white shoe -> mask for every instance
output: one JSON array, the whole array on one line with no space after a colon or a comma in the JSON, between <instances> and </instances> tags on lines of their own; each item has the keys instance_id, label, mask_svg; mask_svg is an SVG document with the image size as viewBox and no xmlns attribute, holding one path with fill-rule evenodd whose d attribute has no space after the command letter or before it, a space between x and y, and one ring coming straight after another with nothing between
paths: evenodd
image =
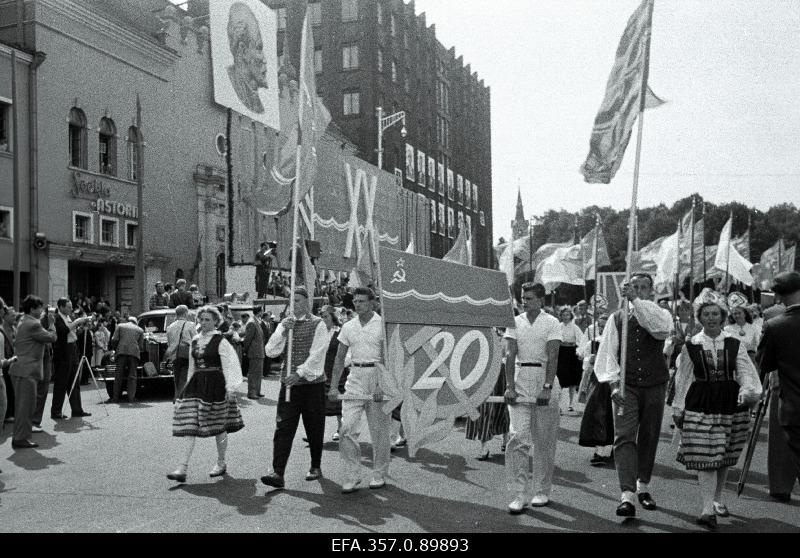
<instances>
[{"instance_id":1,"label":"white shoe","mask_svg":"<svg viewBox=\"0 0 800 558\"><path fill-rule=\"evenodd\" d=\"M377 489L382 488L384 487L386 483L384 478L382 477L376 476L370 481L369 485L369 489Z\"/></svg>"},{"instance_id":2,"label":"white shoe","mask_svg":"<svg viewBox=\"0 0 800 558\"><path fill-rule=\"evenodd\" d=\"M508 506L509 513L514 514L521 514L528 506L527 499L524 494L519 494Z\"/></svg>"},{"instance_id":3,"label":"white shoe","mask_svg":"<svg viewBox=\"0 0 800 558\"><path fill-rule=\"evenodd\" d=\"M346 482L342 487L342 493L346 494L354 492L361 482L358 478L357 480L351 481Z\"/></svg>"},{"instance_id":4,"label":"white shoe","mask_svg":"<svg viewBox=\"0 0 800 558\"><path fill-rule=\"evenodd\" d=\"M541 507L546 506L550 503L549 497L543 494L536 494L532 499L530 503L532 507Z\"/></svg>"},{"instance_id":5,"label":"white shoe","mask_svg":"<svg viewBox=\"0 0 800 558\"><path fill-rule=\"evenodd\" d=\"M226 472L226 463L223 462L221 466L218 462L209 473L209 477L216 477L224 475Z\"/></svg>"}]
</instances>

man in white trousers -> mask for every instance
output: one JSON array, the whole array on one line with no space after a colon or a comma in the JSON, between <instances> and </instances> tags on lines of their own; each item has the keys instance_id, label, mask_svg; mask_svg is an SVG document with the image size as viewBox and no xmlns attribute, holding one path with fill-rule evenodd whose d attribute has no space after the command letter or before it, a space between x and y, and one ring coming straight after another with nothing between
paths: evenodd
<instances>
[{"instance_id":1,"label":"man in white trousers","mask_svg":"<svg viewBox=\"0 0 800 558\"><path fill-rule=\"evenodd\" d=\"M504 337L506 342L506 365L505 369L507 385L505 398L508 403L510 419L510 436L506 451L506 469L510 488L517 494L508 507L511 514L520 514L529 504L538 507L549 504L560 416L558 407L560 388L556 375L558 356L561 339L560 320L542 311L545 297L545 288L539 283L525 283L522 287L522 301L524 312L515 318L515 327L507 330ZM533 474L529 468L529 455L533 447ZM532 403L517 402L517 396L536 401Z\"/></svg>"},{"instance_id":2,"label":"man in white trousers","mask_svg":"<svg viewBox=\"0 0 800 558\"><path fill-rule=\"evenodd\" d=\"M344 366L345 358L349 348L352 362L345 386L345 395L366 396L370 400L342 400L342 422L339 446L345 469L345 481L342 487L342 493L352 493L361 482L359 477L361 452L359 442L361 420L365 411L373 449L373 476L368 488L377 489L384 487L390 460L390 415L382 411L383 395L378 385L379 371L376 364L382 361L383 347L383 324L381 316L374 312L375 295L370 288L360 287L354 290L353 302L357 316L343 325L338 337L339 344L332 374L331 387L328 393L329 399L335 400L339 397L338 386Z\"/></svg>"}]
</instances>

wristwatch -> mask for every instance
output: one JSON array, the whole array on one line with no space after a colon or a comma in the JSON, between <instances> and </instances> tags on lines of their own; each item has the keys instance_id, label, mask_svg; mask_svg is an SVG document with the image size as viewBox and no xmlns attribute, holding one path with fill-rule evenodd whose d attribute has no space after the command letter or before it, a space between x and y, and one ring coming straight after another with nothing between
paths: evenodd
<instances>
[{"instance_id":1,"label":"wristwatch","mask_svg":"<svg viewBox=\"0 0 800 558\"><path fill-rule=\"evenodd\" d=\"M552 389L553 386L552 383L544 383L543 385L543 389Z\"/></svg>"}]
</instances>

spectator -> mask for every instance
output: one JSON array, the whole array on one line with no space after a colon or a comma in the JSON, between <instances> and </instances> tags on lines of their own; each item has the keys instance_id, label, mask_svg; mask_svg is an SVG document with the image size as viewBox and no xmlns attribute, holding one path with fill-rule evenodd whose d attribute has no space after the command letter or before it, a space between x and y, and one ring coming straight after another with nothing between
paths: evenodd
<instances>
[{"instance_id":1,"label":"spectator","mask_svg":"<svg viewBox=\"0 0 800 558\"><path fill-rule=\"evenodd\" d=\"M138 367L141 353L144 349L144 332L139 326L131 322L125 322L118 325L112 339L112 345L115 349L116 355L116 372L113 389L113 402L119 402L121 397L123 379L127 376L128 383L127 388L128 402L132 404L135 400Z\"/></svg>"},{"instance_id":2,"label":"spectator","mask_svg":"<svg viewBox=\"0 0 800 558\"><path fill-rule=\"evenodd\" d=\"M0 354L0 366L3 372L3 380L0 384L0 419L10 419L9 422L13 422L14 405L13 392L13 386L9 378L7 382L6 379L14 354L13 340L10 333L6 329L6 316L14 310L6 306L2 298L0 298L0 316L3 322L0 328L0 334L3 338L2 347L2 351Z\"/></svg>"},{"instance_id":3,"label":"spectator","mask_svg":"<svg viewBox=\"0 0 800 558\"><path fill-rule=\"evenodd\" d=\"M62 412L64 399L68 389L71 389L70 402L73 419L92 415L83 410L82 406L80 389L76 386L72 389L78 365L77 338L76 329L91 319L87 317L72 319L72 303L66 298L60 298L57 303L57 313L55 321L56 330L58 337L53 346L53 355L54 371L53 375L54 385L53 397L51 404L51 417L55 420L68 418Z\"/></svg>"},{"instance_id":4,"label":"spectator","mask_svg":"<svg viewBox=\"0 0 800 558\"><path fill-rule=\"evenodd\" d=\"M169 303L169 298L161 281L155 282L155 292L151 295L149 303L149 310L154 310L156 309L168 307Z\"/></svg>"},{"instance_id":5,"label":"spectator","mask_svg":"<svg viewBox=\"0 0 800 558\"><path fill-rule=\"evenodd\" d=\"M253 399L258 399L262 397L261 388L261 382L263 375L265 352L265 343L261 317L263 310L261 306L255 306L253 312L253 320L246 320L245 330L245 334L243 342L243 353L244 359L247 363L248 393L248 398Z\"/></svg>"},{"instance_id":6,"label":"spectator","mask_svg":"<svg viewBox=\"0 0 800 558\"><path fill-rule=\"evenodd\" d=\"M199 291L197 285L193 284L189 288L189 293L191 294L195 309L203 304L203 295Z\"/></svg>"},{"instance_id":7,"label":"spectator","mask_svg":"<svg viewBox=\"0 0 800 558\"><path fill-rule=\"evenodd\" d=\"M170 295L169 304L169 308L176 308L177 306L182 304L186 306L190 309L194 308L194 302L192 294L186 290L186 283L185 279L178 279L176 283L177 290L176 290Z\"/></svg>"},{"instance_id":8,"label":"spectator","mask_svg":"<svg viewBox=\"0 0 800 558\"><path fill-rule=\"evenodd\" d=\"M94 352L92 364L95 368L101 366L103 359L108 352L108 346L111 338L111 334L106 326L107 322L106 318L101 318L98 322L97 328L94 333Z\"/></svg>"},{"instance_id":9,"label":"spectator","mask_svg":"<svg viewBox=\"0 0 800 558\"><path fill-rule=\"evenodd\" d=\"M191 346L191 342L196 332L194 325L188 318L188 308L184 305L179 305L176 309L176 320L166 329L168 346L165 355L165 360L173 360L173 371L175 383L175 399L181 399L187 380L189 361L189 353Z\"/></svg>"}]
</instances>

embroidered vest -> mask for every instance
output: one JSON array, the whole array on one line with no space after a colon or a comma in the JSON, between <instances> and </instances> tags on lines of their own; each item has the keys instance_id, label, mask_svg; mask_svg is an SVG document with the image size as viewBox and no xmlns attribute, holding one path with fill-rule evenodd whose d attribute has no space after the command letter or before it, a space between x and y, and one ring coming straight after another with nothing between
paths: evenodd
<instances>
[{"instance_id":1,"label":"embroidered vest","mask_svg":"<svg viewBox=\"0 0 800 558\"><path fill-rule=\"evenodd\" d=\"M669 379L669 374L663 353L664 341L656 339L643 327L639 323L635 316L631 316L628 323L628 337L625 381L626 385L637 387L650 387L666 383ZM620 335L620 344L618 350L618 359L621 353L622 312L618 311L615 316L615 324Z\"/></svg>"},{"instance_id":2,"label":"embroidered vest","mask_svg":"<svg viewBox=\"0 0 800 558\"><path fill-rule=\"evenodd\" d=\"M195 364L195 369L199 370L212 368L221 369L221 359L219 353L219 346L222 339L222 335L216 333L201 351L196 338L192 342L191 351Z\"/></svg>"},{"instance_id":3,"label":"embroidered vest","mask_svg":"<svg viewBox=\"0 0 800 558\"><path fill-rule=\"evenodd\" d=\"M689 341L686 342L686 349L693 364L695 381L702 381L713 382L720 381L735 380L736 361L739 349L740 341L734 338L729 337L724 339L722 353L717 355L717 366L714 365L713 357L704 350L702 344L694 344Z\"/></svg>"},{"instance_id":4,"label":"embroidered vest","mask_svg":"<svg viewBox=\"0 0 800 558\"><path fill-rule=\"evenodd\" d=\"M296 372L297 368L307 360L313 343L315 331L322 319L313 315L310 319L295 322L292 346L292 372ZM281 371L281 382L284 383L287 375L286 366L286 353L288 349L288 339L284 351L284 359ZM325 381L324 373L323 375L311 382L301 377L299 384L321 383Z\"/></svg>"}]
</instances>

